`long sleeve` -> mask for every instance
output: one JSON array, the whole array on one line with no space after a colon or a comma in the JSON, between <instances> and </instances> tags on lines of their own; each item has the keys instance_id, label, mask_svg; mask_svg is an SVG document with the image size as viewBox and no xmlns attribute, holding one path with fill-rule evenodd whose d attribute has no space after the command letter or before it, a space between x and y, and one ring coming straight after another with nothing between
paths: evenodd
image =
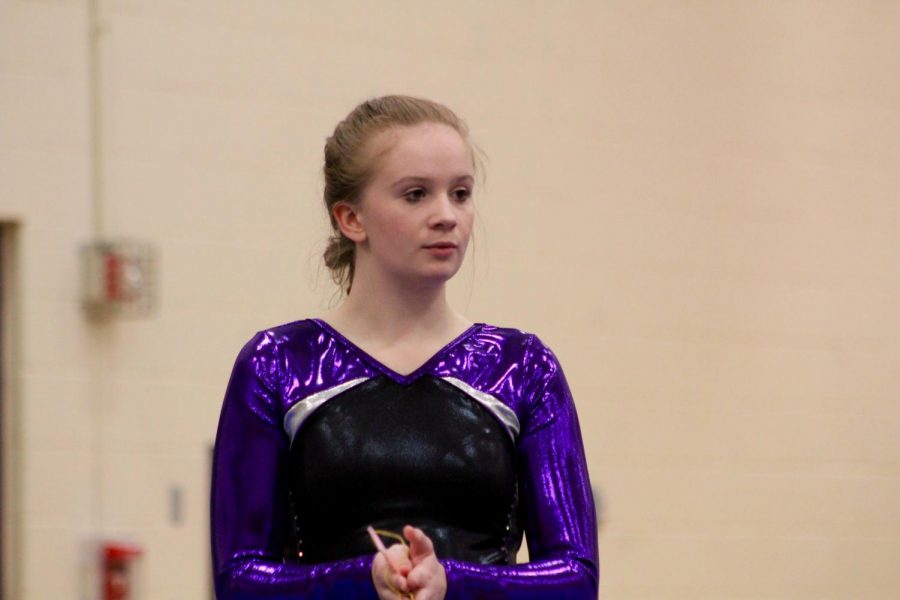
<instances>
[{"instance_id":1,"label":"long sleeve","mask_svg":"<svg viewBox=\"0 0 900 600\"><path fill-rule=\"evenodd\" d=\"M510 600L523 600L543 598L587 600L597 598L599 574L595 511L577 416L569 387L556 357L536 337L532 336L533 349L525 365L530 371L524 392L528 397L528 411L518 443L520 499L531 562L512 566L496 566L467 563L448 559L442 561L448 576L448 599L502 598Z\"/></svg>"},{"instance_id":2,"label":"long sleeve","mask_svg":"<svg viewBox=\"0 0 900 600\"><path fill-rule=\"evenodd\" d=\"M287 515L284 471L289 441L282 427L282 399L288 383L286 359L277 339L270 333L260 332L240 351L227 387L217 434L214 457L211 500L211 530L215 587L218 600L299 600L333 598L377 598L371 579L371 556L329 563L306 565L284 561L284 525Z\"/></svg>"}]
</instances>

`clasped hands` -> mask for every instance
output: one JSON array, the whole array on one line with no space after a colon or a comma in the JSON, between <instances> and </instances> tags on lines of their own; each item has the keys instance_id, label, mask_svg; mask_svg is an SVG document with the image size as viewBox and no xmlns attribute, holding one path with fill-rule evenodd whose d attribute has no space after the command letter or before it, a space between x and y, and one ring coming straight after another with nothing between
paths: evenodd
<instances>
[{"instance_id":1,"label":"clasped hands","mask_svg":"<svg viewBox=\"0 0 900 600\"><path fill-rule=\"evenodd\" d=\"M396 600L400 598L413 598L417 600L444 600L447 588L446 572L436 557L432 540L420 529L408 525L403 528L403 535L409 543L409 547L397 542L386 549L387 556L381 552L376 552L372 566L372 578L380 600Z\"/></svg>"}]
</instances>

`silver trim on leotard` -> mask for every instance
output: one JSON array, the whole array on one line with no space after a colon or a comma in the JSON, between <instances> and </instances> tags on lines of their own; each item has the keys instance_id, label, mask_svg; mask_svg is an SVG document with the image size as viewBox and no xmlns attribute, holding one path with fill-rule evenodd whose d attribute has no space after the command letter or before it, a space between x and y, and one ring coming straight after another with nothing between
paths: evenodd
<instances>
[{"instance_id":1,"label":"silver trim on leotard","mask_svg":"<svg viewBox=\"0 0 900 600\"><path fill-rule=\"evenodd\" d=\"M286 412L283 422L284 429L292 442L301 425L309 416L326 402L345 391L350 389L370 379L369 377L361 377L343 383L339 385L313 394L299 401ZM492 395L477 389L457 378L448 376L439 378L460 390L483 406L496 418L500 421L514 443L520 431L520 423L513 410Z\"/></svg>"},{"instance_id":2,"label":"silver trim on leotard","mask_svg":"<svg viewBox=\"0 0 900 600\"><path fill-rule=\"evenodd\" d=\"M299 401L286 412L283 422L283 426L292 443L295 435L304 421L316 410L329 400L345 391L354 387L370 379L369 377L361 377L343 383L334 387L315 393Z\"/></svg>"},{"instance_id":3,"label":"silver trim on leotard","mask_svg":"<svg viewBox=\"0 0 900 600\"><path fill-rule=\"evenodd\" d=\"M478 402L494 415L504 426L514 443L520 431L520 423L514 411L501 401L488 393L478 390L460 379L453 377L446 376L440 378L443 380L464 392Z\"/></svg>"}]
</instances>

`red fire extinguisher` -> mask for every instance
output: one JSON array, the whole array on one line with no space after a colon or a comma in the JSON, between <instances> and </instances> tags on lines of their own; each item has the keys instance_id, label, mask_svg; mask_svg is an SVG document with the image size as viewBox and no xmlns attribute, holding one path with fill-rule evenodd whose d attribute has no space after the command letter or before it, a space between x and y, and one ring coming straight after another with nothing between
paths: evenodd
<instances>
[{"instance_id":1,"label":"red fire extinguisher","mask_svg":"<svg viewBox=\"0 0 900 600\"><path fill-rule=\"evenodd\" d=\"M137 600L136 583L136 567L142 552L141 548L134 544L118 541L107 541L102 544L101 556L102 560L102 600Z\"/></svg>"}]
</instances>

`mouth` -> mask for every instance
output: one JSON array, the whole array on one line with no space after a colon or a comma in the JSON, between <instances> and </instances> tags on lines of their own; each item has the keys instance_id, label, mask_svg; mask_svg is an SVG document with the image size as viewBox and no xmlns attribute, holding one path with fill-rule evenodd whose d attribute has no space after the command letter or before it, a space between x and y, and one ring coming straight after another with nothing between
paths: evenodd
<instances>
[{"instance_id":1,"label":"mouth","mask_svg":"<svg viewBox=\"0 0 900 600\"><path fill-rule=\"evenodd\" d=\"M437 243L426 245L425 248L433 248L446 249L457 248L457 244L452 242L437 242Z\"/></svg>"}]
</instances>

